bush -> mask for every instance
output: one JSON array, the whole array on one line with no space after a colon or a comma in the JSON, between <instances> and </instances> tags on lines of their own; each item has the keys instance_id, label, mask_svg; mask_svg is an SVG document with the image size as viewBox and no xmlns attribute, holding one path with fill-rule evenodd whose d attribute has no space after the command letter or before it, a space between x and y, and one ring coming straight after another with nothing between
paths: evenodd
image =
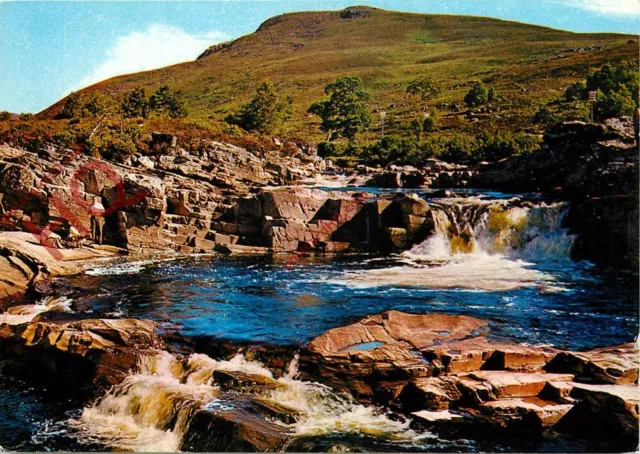
<instances>
[{"instance_id":1,"label":"bush","mask_svg":"<svg viewBox=\"0 0 640 454\"><path fill-rule=\"evenodd\" d=\"M422 157L422 153L419 145L417 141L413 139L402 139L395 136L386 136L377 142L366 147L363 151L366 162L371 165L375 165L379 164L383 166L394 163L399 165L412 164L416 164Z\"/></svg>"},{"instance_id":2,"label":"bush","mask_svg":"<svg viewBox=\"0 0 640 454\"><path fill-rule=\"evenodd\" d=\"M594 114L598 120L603 120L608 118L626 115L632 115L635 108L639 107L640 103L639 99L640 79L636 65L628 63L622 63L615 67L608 64L588 76L587 81L587 90L592 91L597 90L598 94L598 99L594 106Z\"/></svg>"},{"instance_id":3,"label":"bush","mask_svg":"<svg viewBox=\"0 0 640 454\"><path fill-rule=\"evenodd\" d=\"M478 149L474 157L476 161L480 159L493 162L503 159L531 152L539 148L540 140L537 136L530 135L525 133L518 133L514 135L506 133L500 133L494 134L484 133L477 138L478 144Z\"/></svg>"},{"instance_id":4,"label":"bush","mask_svg":"<svg viewBox=\"0 0 640 454\"><path fill-rule=\"evenodd\" d=\"M55 119L69 119L76 118L80 113L80 98L78 93L71 93L67 98L60 112L56 115Z\"/></svg>"},{"instance_id":5,"label":"bush","mask_svg":"<svg viewBox=\"0 0 640 454\"><path fill-rule=\"evenodd\" d=\"M86 140L88 152L93 156L119 162L123 162L127 157L133 155L138 149L138 143L141 138L141 132L137 126L133 124L117 126L113 124L107 123Z\"/></svg>"},{"instance_id":6,"label":"bush","mask_svg":"<svg viewBox=\"0 0 640 454\"><path fill-rule=\"evenodd\" d=\"M434 132L438 130L439 126L439 115L437 109L434 109L428 117L424 119L422 126L422 130L425 132Z\"/></svg>"},{"instance_id":7,"label":"bush","mask_svg":"<svg viewBox=\"0 0 640 454\"><path fill-rule=\"evenodd\" d=\"M594 116L599 120L603 120L609 118L628 115L632 116L637 105L630 92L626 87L623 87L617 91L614 91L609 94L598 92L598 99L594 106Z\"/></svg>"},{"instance_id":8,"label":"bush","mask_svg":"<svg viewBox=\"0 0 640 454\"><path fill-rule=\"evenodd\" d=\"M573 102L586 99L586 86L581 82L577 82L568 86L565 91L563 95L565 101L569 102Z\"/></svg>"},{"instance_id":9,"label":"bush","mask_svg":"<svg viewBox=\"0 0 640 454\"><path fill-rule=\"evenodd\" d=\"M420 120L416 119L415 119L410 123L409 128L414 135L416 139L416 140L420 140L423 130L423 124Z\"/></svg>"},{"instance_id":10,"label":"bush","mask_svg":"<svg viewBox=\"0 0 640 454\"><path fill-rule=\"evenodd\" d=\"M163 85L156 90L149 100L149 106L152 111L159 116L167 116L170 118L185 118L188 114L186 109L180 92L172 90L169 86Z\"/></svg>"},{"instance_id":11,"label":"bush","mask_svg":"<svg viewBox=\"0 0 640 454\"><path fill-rule=\"evenodd\" d=\"M495 88L496 87L490 87L487 94L487 101L489 102L493 102L497 100L497 92Z\"/></svg>"},{"instance_id":12,"label":"bush","mask_svg":"<svg viewBox=\"0 0 640 454\"><path fill-rule=\"evenodd\" d=\"M317 154L321 157L330 157L343 156L347 147L345 143L333 142L322 142L318 144L317 150Z\"/></svg>"},{"instance_id":13,"label":"bush","mask_svg":"<svg viewBox=\"0 0 640 454\"><path fill-rule=\"evenodd\" d=\"M145 89L143 88L137 88L132 90L127 94L125 96L121 104L121 110L123 118L147 118L149 111L149 103L147 99Z\"/></svg>"},{"instance_id":14,"label":"bush","mask_svg":"<svg viewBox=\"0 0 640 454\"><path fill-rule=\"evenodd\" d=\"M552 110L545 106L541 106L534 116L533 119L534 123L540 124L546 127L554 126L562 121L562 117L554 113Z\"/></svg>"},{"instance_id":15,"label":"bush","mask_svg":"<svg viewBox=\"0 0 640 454\"><path fill-rule=\"evenodd\" d=\"M265 81L257 87L255 95L250 102L244 105L239 115L227 117L227 121L231 124L237 124L244 129L249 131L254 130L266 134L274 134L283 132L288 121L292 115L292 98L282 98L275 89L274 85L270 81Z\"/></svg>"},{"instance_id":16,"label":"bush","mask_svg":"<svg viewBox=\"0 0 640 454\"><path fill-rule=\"evenodd\" d=\"M0 111L0 121L5 121L10 120L11 116L10 112L6 111L2 111L1 113Z\"/></svg>"},{"instance_id":17,"label":"bush","mask_svg":"<svg viewBox=\"0 0 640 454\"><path fill-rule=\"evenodd\" d=\"M470 164L478 161L477 156L475 158L474 156L479 147L477 141L471 137L463 135L456 135L447 141L442 152L439 157L439 158L452 163Z\"/></svg>"},{"instance_id":18,"label":"bush","mask_svg":"<svg viewBox=\"0 0 640 454\"><path fill-rule=\"evenodd\" d=\"M435 96L440 93L440 88L437 83L430 79L425 77L421 77L413 80L409 83L407 87L406 92L410 94L419 96L423 102L428 101L431 97Z\"/></svg>"},{"instance_id":19,"label":"bush","mask_svg":"<svg viewBox=\"0 0 640 454\"><path fill-rule=\"evenodd\" d=\"M488 99L488 94L487 90L482 82L476 82L468 92L465 96L464 100L465 104L469 107L476 107L482 105L486 103Z\"/></svg>"}]
</instances>

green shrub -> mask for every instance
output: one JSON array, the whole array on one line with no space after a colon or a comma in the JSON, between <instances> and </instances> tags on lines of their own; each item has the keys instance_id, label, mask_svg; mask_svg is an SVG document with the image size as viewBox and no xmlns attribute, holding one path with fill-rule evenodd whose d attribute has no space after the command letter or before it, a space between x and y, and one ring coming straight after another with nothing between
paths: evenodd
<instances>
[{"instance_id":1,"label":"green shrub","mask_svg":"<svg viewBox=\"0 0 640 454\"><path fill-rule=\"evenodd\" d=\"M168 85L163 85L156 90L149 100L149 104L150 110L159 116L166 116L170 118L183 118L187 116L188 112L184 104L181 93L173 90Z\"/></svg>"},{"instance_id":2,"label":"green shrub","mask_svg":"<svg viewBox=\"0 0 640 454\"><path fill-rule=\"evenodd\" d=\"M149 103L146 96L146 92L144 88L136 88L126 94L121 104L121 110L123 118L147 118L149 111Z\"/></svg>"},{"instance_id":3,"label":"green shrub","mask_svg":"<svg viewBox=\"0 0 640 454\"><path fill-rule=\"evenodd\" d=\"M438 84L431 79L426 77L421 77L411 81L407 86L406 92L413 95L419 96L424 103L441 92Z\"/></svg>"},{"instance_id":4,"label":"green shrub","mask_svg":"<svg viewBox=\"0 0 640 454\"><path fill-rule=\"evenodd\" d=\"M511 157L531 152L539 148L540 139L536 136L520 132L514 135L507 133L502 133L490 134L486 132L477 137L478 149L474 155L472 160L484 160L492 162Z\"/></svg>"},{"instance_id":5,"label":"green shrub","mask_svg":"<svg viewBox=\"0 0 640 454\"><path fill-rule=\"evenodd\" d=\"M568 86L565 91L563 95L564 100L568 102L573 102L586 99L586 87L584 83L580 82L576 82Z\"/></svg>"},{"instance_id":6,"label":"green shrub","mask_svg":"<svg viewBox=\"0 0 640 454\"><path fill-rule=\"evenodd\" d=\"M474 156L479 147L477 142L474 138L464 135L456 134L444 144L444 148L439 158L452 163L470 164L478 161L477 156Z\"/></svg>"},{"instance_id":7,"label":"green shrub","mask_svg":"<svg viewBox=\"0 0 640 454\"><path fill-rule=\"evenodd\" d=\"M347 148L347 144L339 142L322 142L318 144L317 150L317 154L321 157L330 157L343 156Z\"/></svg>"},{"instance_id":8,"label":"green shrub","mask_svg":"<svg viewBox=\"0 0 640 454\"><path fill-rule=\"evenodd\" d=\"M244 105L239 115L230 115L227 120L230 124L237 124L247 131L254 130L266 134L272 134L283 133L288 121L292 115L292 105L293 101L290 97L284 98L280 96L271 82L265 81L257 87L255 95L250 102Z\"/></svg>"},{"instance_id":9,"label":"green shrub","mask_svg":"<svg viewBox=\"0 0 640 454\"><path fill-rule=\"evenodd\" d=\"M552 110L545 106L541 106L536 113L533 118L534 123L540 124L546 126L544 127L549 127L557 124L563 120L562 117L554 113Z\"/></svg>"},{"instance_id":10,"label":"green shrub","mask_svg":"<svg viewBox=\"0 0 640 454\"><path fill-rule=\"evenodd\" d=\"M422 129L425 132L436 132L439 128L439 114L437 109L433 109L429 116L423 120Z\"/></svg>"},{"instance_id":11,"label":"green shrub","mask_svg":"<svg viewBox=\"0 0 640 454\"><path fill-rule=\"evenodd\" d=\"M465 104L469 107L476 107L482 105L486 103L488 99L488 94L487 90L482 82L476 82L468 92L465 96L464 100Z\"/></svg>"},{"instance_id":12,"label":"green shrub","mask_svg":"<svg viewBox=\"0 0 640 454\"><path fill-rule=\"evenodd\" d=\"M629 115L629 116L633 115L634 111L637 106L637 104L632 97L631 92L624 86L616 91L612 91L608 95L598 91L598 99L594 106L594 116L599 120L603 120L609 118Z\"/></svg>"},{"instance_id":13,"label":"green shrub","mask_svg":"<svg viewBox=\"0 0 640 454\"><path fill-rule=\"evenodd\" d=\"M637 70L637 66L629 63L622 63L615 67L609 64L604 65L602 68L594 72L588 76L586 86L589 91L597 90L597 100L594 106L594 115L599 120L603 120L608 118L626 115L632 115L635 108L640 106L639 96L640 82L640 76Z\"/></svg>"}]
</instances>

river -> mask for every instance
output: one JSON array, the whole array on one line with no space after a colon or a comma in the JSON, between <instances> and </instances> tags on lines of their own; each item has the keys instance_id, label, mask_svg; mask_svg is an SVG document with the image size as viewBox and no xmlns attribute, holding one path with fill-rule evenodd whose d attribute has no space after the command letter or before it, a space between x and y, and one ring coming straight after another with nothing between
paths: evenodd
<instances>
[{"instance_id":1,"label":"river","mask_svg":"<svg viewBox=\"0 0 640 454\"><path fill-rule=\"evenodd\" d=\"M436 233L407 252L390 256L350 255L335 258L294 255L270 257L195 257L148 261L109 261L71 279L71 304L66 309L96 317L133 317L157 320L166 332L192 339L223 339L235 342L290 346L293 351L327 330L391 308L414 313L436 312L468 315L489 320L493 335L532 345L551 345L559 348L578 350L633 341L637 331L638 309L637 279L632 276L611 276L587 262L574 262L569 255L575 238L562 226L567 206L530 197L513 199L512 195L488 193L444 198L427 197L434 214ZM0 445L8 450L58 449L177 450L190 407L200 405L226 405L218 399L210 372L215 369L248 371L270 377L272 373L264 365L239 356L223 360L196 353L189 356L189 367L179 365L174 354L164 352L94 405L84 408L73 401L4 378L0 395L0 412L5 416L0 429ZM368 450L411 450L448 451L498 449L472 440L443 441L411 429L408 421L398 420L379 409L365 407L320 385L296 380L294 359L287 374L277 379L282 386L267 397L301 411L302 420L289 428L297 434L306 436L329 435ZM528 446L532 449L563 450L600 449L570 442L560 445ZM514 450L528 447L508 444L501 449Z\"/></svg>"}]
</instances>

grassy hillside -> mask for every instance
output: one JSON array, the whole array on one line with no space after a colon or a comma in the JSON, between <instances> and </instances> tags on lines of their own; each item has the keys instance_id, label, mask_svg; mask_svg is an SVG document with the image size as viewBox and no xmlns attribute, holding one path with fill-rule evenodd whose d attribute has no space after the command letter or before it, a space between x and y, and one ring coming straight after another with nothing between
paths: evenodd
<instances>
[{"instance_id":1,"label":"grassy hillside","mask_svg":"<svg viewBox=\"0 0 640 454\"><path fill-rule=\"evenodd\" d=\"M140 73L113 78L85 89L85 93L96 91L113 95L138 87L145 87L148 93L164 83L183 92L192 118L220 120L249 100L258 84L265 79L271 79L284 94L293 96L295 113L289 135L316 142L325 136L318 130L318 120L305 112L312 102L322 97L324 84L346 75L361 76L372 96L371 110L386 109L389 113L387 122L389 132L397 131L422 112L421 102L405 93L407 82L419 76L428 76L441 83L443 90L430 104L449 104L443 110L444 129L473 133L479 122L467 119L450 104L460 103L473 81L480 80L497 89L501 114L479 119L483 127L515 131L529 127L531 118L539 105L560 96L568 84L585 78L589 70L608 62L638 61L637 37L613 34L581 34L487 18L460 16L398 13L365 7L357 7L341 11L293 13L275 17L263 23L256 32L226 44L212 47L196 61ZM39 114L40 119L51 118L62 108L62 100ZM372 139L378 132L371 131L366 138Z\"/></svg>"}]
</instances>

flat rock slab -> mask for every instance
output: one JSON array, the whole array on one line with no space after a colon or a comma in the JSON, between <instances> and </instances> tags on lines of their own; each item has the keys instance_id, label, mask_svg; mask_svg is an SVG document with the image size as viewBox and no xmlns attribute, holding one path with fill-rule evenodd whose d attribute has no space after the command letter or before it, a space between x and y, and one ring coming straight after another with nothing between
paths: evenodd
<instances>
[{"instance_id":1,"label":"flat rock slab","mask_svg":"<svg viewBox=\"0 0 640 454\"><path fill-rule=\"evenodd\" d=\"M46 267L51 274L62 275L74 274L81 271L83 262L104 258L116 256L121 250L102 246L96 247L86 247L70 249L54 249L45 247L39 244L39 236L26 232L0 232L0 247L4 246L13 248L32 258Z\"/></svg>"},{"instance_id":2,"label":"flat rock slab","mask_svg":"<svg viewBox=\"0 0 640 454\"><path fill-rule=\"evenodd\" d=\"M423 410L421 411L413 412L412 415L416 417L425 421L431 422L440 421L447 421L464 418L464 416L458 413L452 412L448 410L434 411Z\"/></svg>"},{"instance_id":3,"label":"flat rock slab","mask_svg":"<svg viewBox=\"0 0 640 454\"><path fill-rule=\"evenodd\" d=\"M481 413L492 416L501 422L508 424L516 420L524 418L532 418L541 427L551 427L574 407L570 404L561 404L551 401L546 401L536 397L506 399L484 403L478 407Z\"/></svg>"},{"instance_id":4,"label":"flat rock slab","mask_svg":"<svg viewBox=\"0 0 640 454\"><path fill-rule=\"evenodd\" d=\"M525 397L532 397L537 396L548 382L568 382L573 379L573 375L567 374L525 373L502 371L478 371L461 378L459 382L464 392L471 393L477 400L482 401L496 400L502 398Z\"/></svg>"},{"instance_id":5,"label":"flat rock slab","mask_svg":"<svg viewBox=\"0 0 640 454\"><path fill-rule=\"evenodd\" d=\"M414 315L396 311L389 311L378 315L369 316L353 325L333 329L313 340L308 347L312 351L326 356L339 355L359 355L363 350L358 348L363 344L382 343L374 350L381 351L388 345L401 345L407 349L419 349L428 347L438 343L461 339L478 334L480 330L487 327L488 323L482 320L466 316L453 316L437 314Z\"/></svg>"},{"instance_id":6,"label":"flat rock slab","mask_svg":"<svg viewBox=\"0 0 640 454\"><path fill-rule=\"evenodd\" d=\"M616 384L620 385L637 383L639 374L640 358L637 345L632 343L617 346L600 348L584 352L563 352L558 355L547 365L546 370L553 372L569 372L576 374L576 381L597 384Z\"/></svg>"}]
</instances>

